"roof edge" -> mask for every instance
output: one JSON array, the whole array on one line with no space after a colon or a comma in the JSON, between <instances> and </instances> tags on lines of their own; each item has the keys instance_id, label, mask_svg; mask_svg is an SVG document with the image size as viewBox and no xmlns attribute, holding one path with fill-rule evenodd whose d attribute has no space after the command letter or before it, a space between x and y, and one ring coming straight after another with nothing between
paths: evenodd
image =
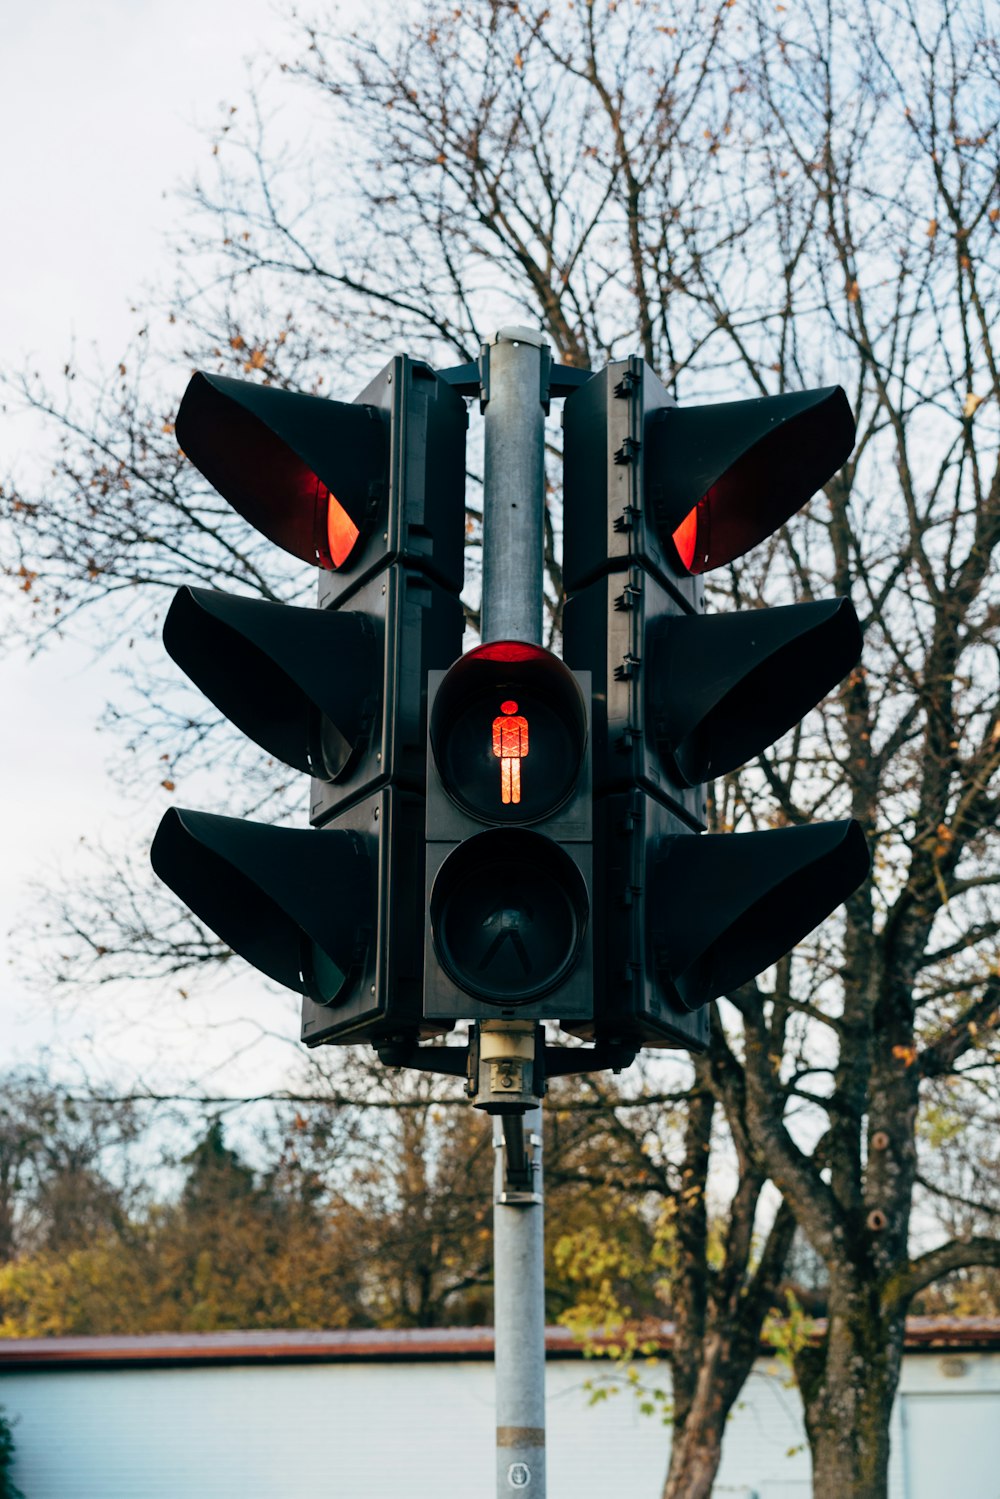
<instances>
[{"instance_id":1,"label":"roof edge","mask_svg":"<svg viewBox=\"0 0 1000 1499\"><path fill-rule=\"evenodd\" d=\"M0 1369L29 1368L162 1367L179 1365L437 1360L493 1360L495 1335L490 1327L426 1329L277 1330L0 1339ZM912 1352L975 1348L1000 1351L1000 1318L914 1317L907 1319L905 1348ZM544 1333L547 1358L582 1358L584 1350L569 1329L549 1326ZM644 1335L663 1352L669 1351L674 1325L664 1322L651 1325ZM824 1318L812 1321L813 1337L820 1339L827 1328ZM771 1350L762 1345L761 1353L766 1356Z\"/></svg>"}]
</instances>

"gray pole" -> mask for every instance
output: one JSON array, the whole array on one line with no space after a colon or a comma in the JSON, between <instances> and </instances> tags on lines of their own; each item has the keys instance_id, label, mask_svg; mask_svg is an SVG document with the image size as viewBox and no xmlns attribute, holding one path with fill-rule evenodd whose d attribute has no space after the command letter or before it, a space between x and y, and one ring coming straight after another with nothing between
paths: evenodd
<instances>
[{"instance_id":1,"label":"gray pole","mask_svg":"<svg viewBox=\"0 0 1000 1499\"><path fill-rule=\"evenodd\" d=\"M548 352L539 333L519 328L506 328L497 333L487 349L487 401L484 414L485 429L482 610L481 635L484 641L509 638L535 644L542 644L544 442L543 373L547 384Z\"/></svg>"},{"instance_id":2,"label":"gray pole","mask_svg":"<svg viewBox=\"0 0 1000 1499\"><path fill-rule=\"evenodd\" d=\"M486 350L482 625L482 640L514 639L540 645L542 634L544 462L544 418L549 355L540 333L518 328L500 329ZM545 1499L545 1473L543 1187L541 1155L542 1109L536 1106L523 1115L524 1134L532 1149L533 1178L531 1192L508 1193L502 1117L495 1116L494 1269L497 1497L503 1499L522 1492L529 1499Z\"/></svg>"}]
</instances>

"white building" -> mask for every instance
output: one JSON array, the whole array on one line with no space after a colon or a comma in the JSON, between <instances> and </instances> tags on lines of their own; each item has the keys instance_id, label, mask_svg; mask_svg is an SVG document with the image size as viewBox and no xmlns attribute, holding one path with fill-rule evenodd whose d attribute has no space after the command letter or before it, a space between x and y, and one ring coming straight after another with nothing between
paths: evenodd
<instances>
[{"instance_id":1,"label":"white building","mask_svg":"<svg viewBox=\"0 0 1000 1499\"><path fill-rule=\"evenodd\" d=\"M494 1487L492 1337L488 1329L452 1329L414 1332L233 1333L1 1341L0 1402L15 1422L16 1482L28 1499L399 1499L490 1499ZM910 1324L900 1392L893 1418L892 1499L1000 1499L1000 1320L916 1318ZM593 1406L584 1385L608 1366L581 1358L564 1331L549 1330L547 1371L548 1499L658 1499L667 1465L670 1429L641 1412L629 1391ZM797 1394L775 1361L761 1358L728 1425L716 1496L736 1499L811 1499L808 1455Z\"/></svg>"}]
</instances>

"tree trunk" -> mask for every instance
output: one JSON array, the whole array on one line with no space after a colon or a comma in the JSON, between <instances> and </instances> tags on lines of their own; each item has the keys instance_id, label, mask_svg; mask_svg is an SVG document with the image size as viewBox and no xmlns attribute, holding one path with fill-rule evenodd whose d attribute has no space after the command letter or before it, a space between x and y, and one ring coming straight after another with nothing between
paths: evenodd
<instances>
[{"instance_id":1,"label":"tree trunk","mask_svg":"<svg viewBox=\"0 0 1000 1499\"><path fill-rule=\"evenodd\" d=\"M899 1378L905 1321L901 1315L886 1318L869 1291L856 1287L847 1293L831 1294L828 1329L820 1344L802 1349L795 1360L813 1461L813 1492L816 1499L887 1499L890 1418Z\"/></svg>"},{"instance_id":2,"label":"tree trunk","mask_svg":"<svg viewBox=\"0 0 1000 1499\"><path fill-rule=\"evenodd\" d=\"M661 1499L710 1499L721 1458L721 1446L729 1407L718 1389L712 1392L706 1390L707 1379L700 1379L695 1397L682 1428L674 1428L668 1471ZM713 1365L709 1363L702 1367L705 1372L715 1373Z\"/></svg>"},{"instance_id":3,"label":"tree trunk","mask_svg":"<svg viewBox=\"0 0 1000 1499\"><path fill-rule=\"evenodd\" d=\"M667 1475L661 1499L710 1499L721 1458L722 1443L728 1416L751 1369L758 1349L762 1316L750 1318L736 1314L729 1325L706 1333L695 1386L683 1422L675 1424Z\"/></svg>"},{"instance_id":4,"label":"tree trunk","mask_svg":"<svg viewBox=\"0 0 1000 1499\"><path fill-rule=\"evenodd\" d=\"M721 1456L721 1431L716 1441L714 1433L688 1425L683 1436L679 1436L672 1449L668 1475L663 1491L663 1499L710 1499ZM684 1440L689 1433L691 1441Z\"/></svg>"}]
</instances>

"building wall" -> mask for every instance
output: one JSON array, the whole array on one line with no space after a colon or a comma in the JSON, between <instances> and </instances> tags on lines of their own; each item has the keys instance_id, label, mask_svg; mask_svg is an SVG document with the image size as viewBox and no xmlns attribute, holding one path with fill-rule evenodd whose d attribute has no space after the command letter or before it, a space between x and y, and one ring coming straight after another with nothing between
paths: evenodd
<instances>
[{"instance_id":1,"label":"building wall","mask_svg":"<svg viewBox=\"0 0 1000 1499\"><path fill-rule=\"evenodd\" d=\"M435 1362L355 1362L276 1365L14 1370L0 1373L0 1401L17 1421L15 1479L28 1499L293 1499L491 1499L493 1489L493 1389L490 1363L452 1360ZM1000 1354L971 1352L960 1355L908 1354L894 1420L892 1499L1000 1499ZM585 1386L603 1366L574 1359L550 1359L547 1369L548 1499L658 1499L666 1468L670 1430L641 1412L627 1390L593 1406ZM717 1499L812 1499L799 1400L776 1363L761 1360L727 1428Z\"/></svg>"}]
</instances>

